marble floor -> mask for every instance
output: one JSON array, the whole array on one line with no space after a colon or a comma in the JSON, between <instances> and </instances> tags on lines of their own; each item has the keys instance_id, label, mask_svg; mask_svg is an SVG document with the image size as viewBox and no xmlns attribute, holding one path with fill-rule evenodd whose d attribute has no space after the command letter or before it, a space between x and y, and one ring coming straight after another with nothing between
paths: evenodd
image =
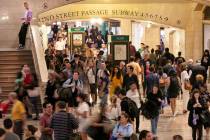
<instances>
[{"instance_id":1,"label":"marble floor","mask_svg":"<svg viewBox=\"0 0 210 140\"><path fill-rule=\"evenodd\" d=\"M181 115L182 109L182 100L177 100L177 103L178 113L176 117L172 117L170 108L169 106L165 107L164 114L161 115L159 120L158 127L158 134L159 140L172 140L173 135L178 135L176 134L183 136L184 140L192 140L191 135L191 128L187 125L188 114L183 115L182 113ZM140 126L140 130L141 130L145 129L150 130L150 122L151 121L147 120L141 116ZM38 121L27 121L27 124L32 124L38 127ZM204 136L203 140L206 140L206 136L205 131L204 129ZM0 126L2 126L2 121L0 121ZM210 140L210 138L208 139Z\"/></svg>"}]
</instances>

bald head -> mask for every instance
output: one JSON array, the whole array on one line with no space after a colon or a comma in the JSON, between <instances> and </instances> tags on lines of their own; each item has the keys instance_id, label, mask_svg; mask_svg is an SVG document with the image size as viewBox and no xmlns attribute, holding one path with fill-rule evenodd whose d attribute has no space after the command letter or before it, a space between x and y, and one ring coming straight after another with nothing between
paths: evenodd
<instances>
[{"instance_id":1,"label":"bald head","mask_svg":"<svg viewBox=\"0 0 210 140\"><path fill-rule=\"evenodd\" d=\"M15 92L11 92L10 94L9 92L9 100L13 102L15 102L13 101L17 99L17 94Z\"/></svg>"}]
</instances>

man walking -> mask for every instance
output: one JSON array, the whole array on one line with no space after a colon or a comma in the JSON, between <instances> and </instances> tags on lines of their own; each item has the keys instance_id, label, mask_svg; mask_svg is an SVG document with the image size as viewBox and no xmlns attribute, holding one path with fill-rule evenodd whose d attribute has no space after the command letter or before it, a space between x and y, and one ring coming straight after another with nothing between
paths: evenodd
<instances>
[{"instance_id":1,"label":"man walking","mask_svg":"<svg viewBox=\"0 0 210 140\"><path fill-rule=\"evenodd\" d=\"M29 4L26 2L24 2L24 6L26 10L25 13L24 17L20 19L23 21L19 34L19 49L23 49L25 46L25 41L28 28L28 26L29 26L32 19L32 12L29 8Z\"/></svg>"},{"instance_id":2,"label":"man walking","mask_svg":"<svg viewBox=\"0 0 210 140\"><path fill-rule=\"evenodd\" d=\"M15 133L19 136L20 140L22 140L23 139L24 127L25 122L26 118L26 113L25 108L22 102L17 99L17 94L15 92L11 92L9 95L9 99L13 104L12 110L11 113L12 118L14 125L14 129L13 127L14 133Z\"/></svg>"},{"instance_id":3,"label":"man walking","mask_svg":"<svg viewBox=\"0 0 210 140\"><path fill-rule=\"evenodd\" d=\"M77 119L71 114L66 112L66 103L63 101L59 101L56 105L57 109L58 109L56 113L52 116L52 118L50 126L53 129L54 133L54 140L69 140L71 135L73 134L73 130L77 129L79 124Z\"/></svg>"}]
</instances>

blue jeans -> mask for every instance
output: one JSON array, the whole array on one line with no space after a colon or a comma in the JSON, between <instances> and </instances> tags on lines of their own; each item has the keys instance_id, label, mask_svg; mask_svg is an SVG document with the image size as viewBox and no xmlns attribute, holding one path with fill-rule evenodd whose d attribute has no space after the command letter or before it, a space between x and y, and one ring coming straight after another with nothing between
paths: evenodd
<instances>
[{"instance_id":1,"label":"blue jeans","mask_svg":"<svg viewBox=\"0 0 210 140\"><path fill-rule=\"evenodd\" d=\"M105 107L107 105L108 99L108 94L104 93L105 94L101 97L100 98L101 100L100 105L101 107Z\"/></svg>"},{"instance_id":2,"label":"blue jeans","mask_svg":"<svg viewBox=\"0 0 210 140\"><path fill-rule=\"evenodd\" d=\"M156 118L151 119L151 130L154 135L158 134L157 133L157 129L159 117L159 115L155 117Z\"/></svg>"}]
</instances>

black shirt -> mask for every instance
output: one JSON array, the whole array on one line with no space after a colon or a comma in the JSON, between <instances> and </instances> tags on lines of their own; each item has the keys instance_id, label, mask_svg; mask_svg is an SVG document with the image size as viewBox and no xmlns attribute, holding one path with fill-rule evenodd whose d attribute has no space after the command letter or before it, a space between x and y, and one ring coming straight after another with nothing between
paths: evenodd
<instances>
[{"instance_id":1,"label":"black shirt","mask_svg":"<svg viewBox=\"0 0 210 140\"><path fill-rule=\"evenodd\" d=\"M123 88L125 88L127 92L129 89L129 87L131 82L135 82L137 86L138 90L139 88L139 84L138 77L134 74L133 73L130 77L128 74L126 74L123 79Z\"/></svg>"}]
</instances>

